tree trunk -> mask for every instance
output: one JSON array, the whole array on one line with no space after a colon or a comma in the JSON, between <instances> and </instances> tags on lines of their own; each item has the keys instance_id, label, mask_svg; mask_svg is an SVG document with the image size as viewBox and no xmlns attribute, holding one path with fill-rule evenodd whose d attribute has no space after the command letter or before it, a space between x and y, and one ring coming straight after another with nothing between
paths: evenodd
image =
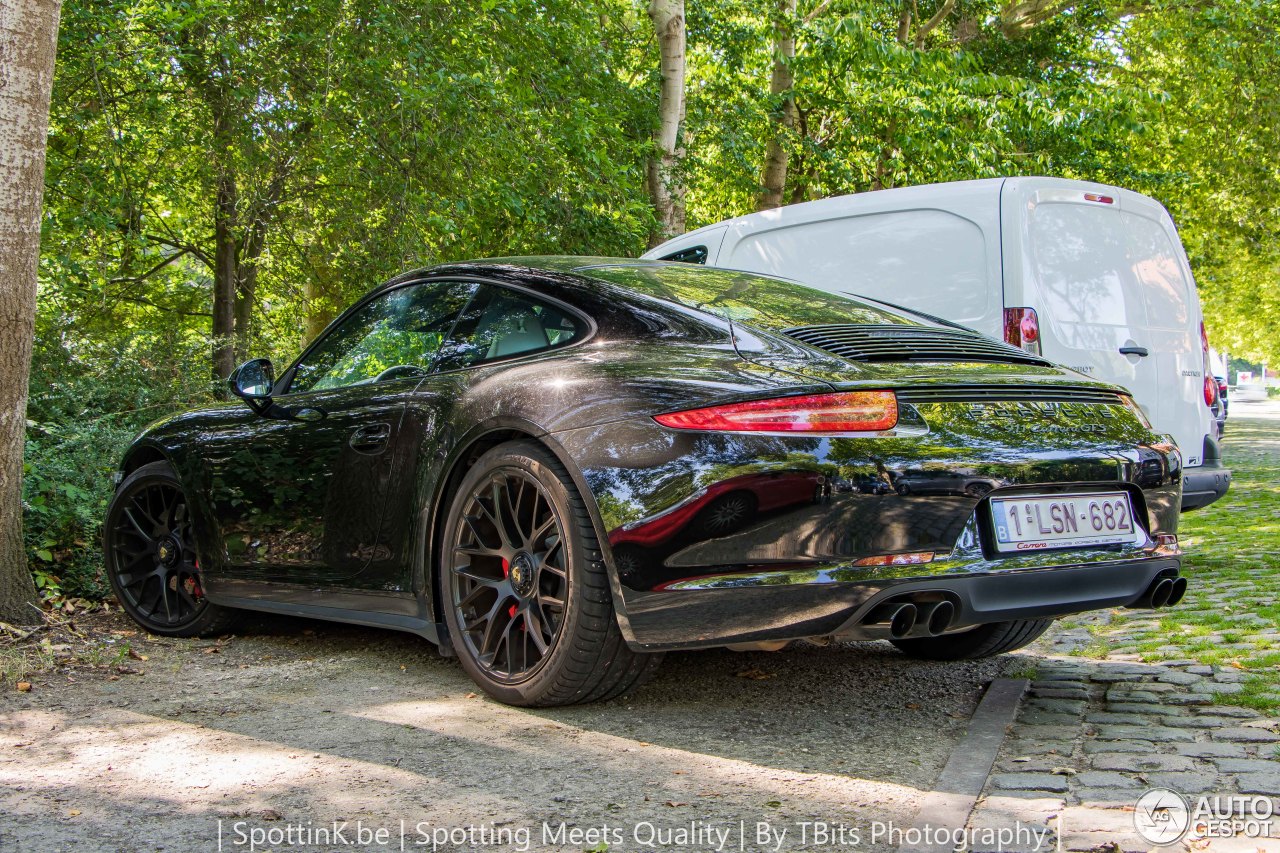
<instances>
[{"instance_id":1,"label":"tree trunk","mask_svg":"<svg viewBox=\"0 0 1280 853\"><path fill-rule=\"evenodd\" d=\"M241 256L237 259L236 280L234 347L237 361L243 361L249 357L249 348L252 342L252 323L255 300L258 269L258 261L265 246L266 222L259 219L254 222L247 240L241 248Z\"/></svg>"},{"instance_id":2,"label":"tree trunk","mask_svg":"<svg viewBox=\"0 0 1280 853\"><path fill-rule=\"evenodd\" d=\"M234 368L235 311L238 288L237 264L238 246L235 236L236 196L234 178L223 173L218 176L216 184L214 281L212 315L212 333L214 338L213 371L215 379L226 379Z\"/></svg>"},{"instance_id":3,"label":"tree trunk","mask_svg":"<svg viewBox=\"0 0 1280 853\"><path fill-rule=\"evenodd\" d=\"M313 276L307 276L304 281L303 288L305 307L305 322L306 342L314 341L335 316L324 297L320 287Z\"/></svg>"},{"instance_id":4,"label":"tree trunk","mask_svg":"<svg viewBox=\"0 0 1280 853\"><path fill-rule=\"evenodd\" d=\"M0 620L17 624L31 624L39 620L36 591L28 566L22 531L22 478L28 384L33 341L46 144L61 0L6 0L0 7Z\"/></svg>"},{"instance_id":5,"label":"tree trunk","mask_svg":"<svg viewBox=\"0 0 1280 853\"><path fill-rule=\"evenodd\" d=\"M791 65L795 57L795 18L797 6L796 0L780 0L776 10L777 17L774 23L775 38L773 46L774 58L771 77L770 92L775 99L783 95L780 105L773 110L774 133L768 142L756 210L761 211L782 206L786 185L788 162L787 142L797 123L798 112L793 93L794 75Z\"/></svg>"},{"instance_id":6,"label":"tree trunk","mask_svg":"<svg viewBox=\"0 0 1280 853\"><path fill-rule=\"evenodd\" d=\"M246 237L238 247L234 320L234 344L237 361L247 359L250 355L249 349L252 343L252 324L256 295L258 263L265 248L268 230L277 212L283 194L288 165L287 160L278 165L267 189L266 197L255 207ZM302 133L310 131L308 123Z\"/></svg>"},{"instance_id":7,"label":"tree trunk","mask_svg":"<svg viewBox=\"0 0 1280 853\"><path fill-rule=\"evenodd\" d=\"M681 138L681 130L685 115L685 56L686 42L684 0L651 0L648 11L659 41L661 82L659 107L660 125L656 141L658 152L649 160L647 180L650 196L658 221L658 230L651 238L651 247L683 232L685 228L684 190L676 173L684 154Z\"/></svg>"}]
</instances>

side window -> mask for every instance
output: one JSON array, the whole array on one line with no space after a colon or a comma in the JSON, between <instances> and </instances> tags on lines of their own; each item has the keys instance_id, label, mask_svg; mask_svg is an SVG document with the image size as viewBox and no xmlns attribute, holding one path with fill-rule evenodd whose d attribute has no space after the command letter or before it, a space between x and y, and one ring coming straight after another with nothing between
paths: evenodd
<instances>
[{"instance_id":1,"label":"side window","mask_svg":"<svg viewBox=\"0 0 1280 853\"><path fill-rule=\"evenodd\" d=\"M706 246L696 246L680 250L661 258L662 260L702 265L705 265L709 254Z\"/></svg>"},{"instance_id":2,"label":"side window","mask_svg":"<svg viewBox=\"0 0 1280 853\"><path fill-rule=\"evenodd\" d=\"M390 290L366 303L323 339L298 365L289 388L290 393L330 389L385 379L400 378L426 372L431 366L459 314L476 292L477 284L457 282L424 282Z\"/></svg>"},{"instance_id":3,"label":"side window","mask_svg":"<svg viewBox=\"0 0 1280 853\"><path fill-rule=\"evenodd\" d=\"M588 330L579 318L553 305L526 294L491 285L481 285L475 297L460 316L452 339L444 346L438 363L441 370L455 369L494 360L566 345L581 338Z\"/></svg>"}]
</instances>

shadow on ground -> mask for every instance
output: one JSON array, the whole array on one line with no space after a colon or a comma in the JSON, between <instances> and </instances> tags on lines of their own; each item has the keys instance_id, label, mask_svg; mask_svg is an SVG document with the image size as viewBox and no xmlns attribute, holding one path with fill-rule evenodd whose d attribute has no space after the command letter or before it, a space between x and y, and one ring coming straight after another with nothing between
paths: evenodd
<instances>
[{"instance_id":1,"label":"shadow on ground","mask_svg":"<svg viewBox=\"0 0 1280 853\"><path fill-rule=\"evenodd\" d=\"M782 849L800 847L801 822L819 820L867 828L872 820L906 820L943 766L987 682L1008 665L1008 659L956 665L912 663L884 644L814 647L774 654L713 651L671 655L651 684L611 703L533 711L504 707L480 696L455 661L439 657L432 645L410 635L298 619L255 619L238 636L222 641L149 640L118 619L113 629L145 657L141 675L74 674L37 685L31 694L7 694L0 718L0 806L11 818L0 831L2 849L216 850L220 820L224 849L248 849L249 830L326 827L337 819L393 831L386 849L397 849L403 820L412 850L418 829L468 831L440 849L520 849L519 829L531 833L529 849L584 849L612 839L557 835L557 826L624 832L611 849L639 849L644 844L631 833L713 826L753 833L757 821L790 833ZM321 845L276 844L274 849L321 849ZM862 848L883 847L865 837Z\"/></svg>"}]
</instances>

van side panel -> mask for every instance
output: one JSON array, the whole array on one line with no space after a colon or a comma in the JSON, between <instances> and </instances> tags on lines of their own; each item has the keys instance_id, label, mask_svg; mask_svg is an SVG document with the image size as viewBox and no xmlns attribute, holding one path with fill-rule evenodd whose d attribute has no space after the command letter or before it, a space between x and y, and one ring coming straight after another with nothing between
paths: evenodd
<instances>
[{"instance_id":1,"label":"van side panel","mask_svg":"<svg viewBox=\"0 0 1280 853\"><path fill-rule=\"evenodd\" d=\"M1001 269L999 238L999 179L861 194L789 207L732 221L715 265L792 278L825 291L870 297L944 317L997 337L1002 334Z\"/></svg>"}]
</instances>

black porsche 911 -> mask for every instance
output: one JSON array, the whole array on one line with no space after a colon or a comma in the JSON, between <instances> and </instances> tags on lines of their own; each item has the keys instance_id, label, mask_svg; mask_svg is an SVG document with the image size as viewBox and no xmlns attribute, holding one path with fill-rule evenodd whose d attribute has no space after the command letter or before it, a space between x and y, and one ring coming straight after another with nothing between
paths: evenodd
<instances>
[{"instance_id":1,"label":"black porsche 911","mask_svg":"<svg viewBox=\"0 0 1280 853\"><path fill-rule=\"evenodd\" d=\"M180 637L225 632L242 609L297 615L413 631L458 657L469 675L492 696L515 705L551 705L605 699L630 691L652 674L665 649L777 649L796 639L888 639L909 656L958 661L1026 646L1062 614L1115 606L1160 607L1185 594L1176 534L1181 490L1181 458L1168 437L1155 435L1129 395L967 330L920 315L742 272L657 262L551 257L481 261L411 272L379 287L343 314L277 378L267 360L246 362L228 381L243 402L187 412L152 425L127 450L105 524L106 573L127 612L148 631Z\"/></svg>"}]
</instances>

